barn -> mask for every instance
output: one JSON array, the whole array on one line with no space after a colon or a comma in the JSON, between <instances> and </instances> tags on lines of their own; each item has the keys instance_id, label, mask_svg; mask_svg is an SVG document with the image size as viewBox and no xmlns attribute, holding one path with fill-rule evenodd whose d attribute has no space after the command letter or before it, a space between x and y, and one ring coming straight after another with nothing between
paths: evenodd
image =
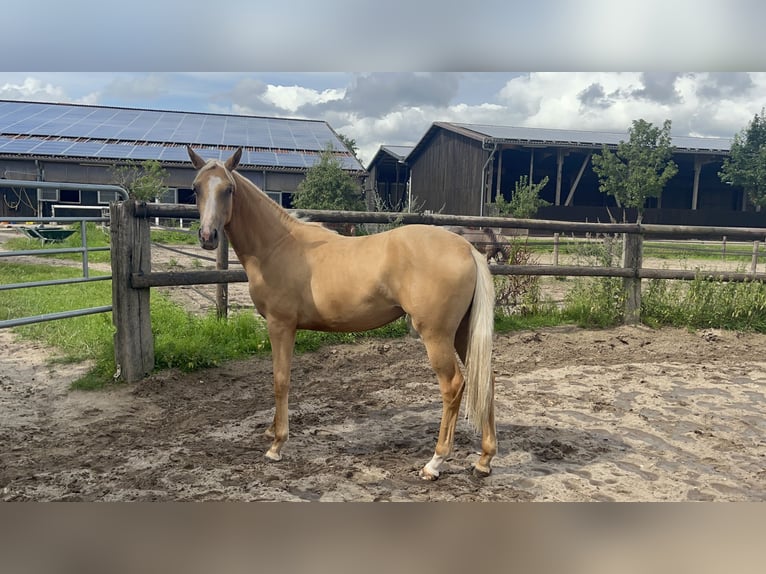
<instances>
[{"instance_id":1,"label":"barn","mask_svg":"<svg viewBox=\"0 0 766 574\"><path fill-rule=\"evenodd\" d=\"M367 168L368 176L365 183L365 194L368 200L368 205L373 206L377 205L388 211L399 211L406 207L408 199L408 188L410 176L410 171L406 161L407 156L412 152L414 146L404 146L382 145L369 163Z\"/></svg>"},{"instance_id":2,"label":"barn","mask_svg":"<svg viewBox=\"0 0 766 574\"><path fill-rule=\"evenodd\" d=\"M620 141L628 140L627 132L621 133L434 122L404 160L410 171L410 193L430 211L459 215L487 215L487 205L499 194L509 200L520 176L525 175L537 183L547 176L548 182L540 196L552 205L539 210L537 217L556 220L603 222L611 218L635 220L635 213L623 213L613 198L599 191L597 177L592 168L591 157L605 146L615 150ZM732 139L673 136L674 160L680 169L666 187L660 201L649 199L644 216L645 223L766 227L766 216L745 202L742 189L723 184L717 176L724 158L728 155Z\"/></svg>"},{"instance_id":3,"label":"barn","mask_svg":"<svg viewBox=\"0 0 766 574\"><path fill-rule=\"evenodd\" d=\"M244 147L239 171L285 207L290 207L292 195L310 167L318 160L320 152L329 145L345 170L361 180L367 172L325 121L190 112L150 110L87 105L0 100L0 179L29 181L30 185L0 186L0 216L73 216L98 214L114 197L112 192L69 189L37 189L34 181L92 184L115 184L115 166L143 163L147 160L157 160L166 171L168 191L161 199L171 203L194 203L191 187L193 170L184 146L191 145L205 158L225 159L238 147Z\"/></svg>"}]
</instances>

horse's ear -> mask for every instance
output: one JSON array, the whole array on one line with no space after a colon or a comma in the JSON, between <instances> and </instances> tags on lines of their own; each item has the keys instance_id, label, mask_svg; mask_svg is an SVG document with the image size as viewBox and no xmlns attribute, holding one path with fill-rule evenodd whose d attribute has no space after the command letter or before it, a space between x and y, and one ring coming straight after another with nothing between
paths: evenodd
<instances>
[{"instance_id":1,"label":"horse's ear","mask_svg":"<svg viewBox=\"0 0 766 574\"><path fill-rule=\"evenodd\" d=\"M197 169L201 169L205 165L206 161L194 151L191 147L187 145L187 152L191 160L193 166Z\"/></svg>"},{"instance_id":2,"label":"horse's ear","mask_svg":"<svg viewBox=\"0 0 766 574\"><path fill-rule=\"evenodd\" d=\"M235 170L238 165L240 161L243 148L239 147L230 158L226 159L225 166L227 170L231 171Z\"/></svg>"}]
</instances>

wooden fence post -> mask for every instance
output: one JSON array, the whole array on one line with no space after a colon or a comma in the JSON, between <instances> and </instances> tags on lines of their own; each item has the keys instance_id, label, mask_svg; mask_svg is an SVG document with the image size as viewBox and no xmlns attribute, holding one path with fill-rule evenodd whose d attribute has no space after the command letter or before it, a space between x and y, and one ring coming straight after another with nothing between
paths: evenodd
<instances>
[{"instance_id":1,"label":"wooden fence post","mask_svg":"<svg viewBox=\"0 0 766 574\"><path fill-rule=\"evenodd\" d=\"M758 254L760 241L756 240L753 243L753 247L751 263L751 272L754 276L757 272Z\"/></svg>"},{"instance_id":2,"label":"wooden fence post","mask_svg":"<svg viewBox=\"0 0 766 574\"><path fill-rule=\"evenodd\" d=\"M226 318L228 313L228 283L221 283L216 286L216 302L217 316L219 319ZM221 233L221 236L216 256L216 270L226 270L229 266L229 244L227 236Z\"/></svg>"},{"instance_id":3,"label":"wooden fence post","mask_svg":"<svg viewBox=\"0 0 766 574\"><path fill-rule=\"evenodd\" d=\"M154 345L151 327L150 306L150 288L134 289L131 284L131 273L149 273L151 269L151 260L149 222L146 217L136 217L136 200L129 200L119 203L111 203L110 208L113 323L116 329L114 337L115 359L119 375L127 382L134 382L150 374L154 367Z\"/></svg>"},{"instance_id":4,"label":"wooden fence post","mask_svg":"<svg viewBox=\"0 0 766 574\"><path fill-rule=\"evenodd\" d=\"M642 265L642 257L643 235L636 233L626 234L623 234L623 246L622 267L633 270L635 274L631 277L623 278L623 288L625 296L624 309L624 324L629 325L640 323L641 294L641 280L637 273Z\"/></svg>"}]
</instances>

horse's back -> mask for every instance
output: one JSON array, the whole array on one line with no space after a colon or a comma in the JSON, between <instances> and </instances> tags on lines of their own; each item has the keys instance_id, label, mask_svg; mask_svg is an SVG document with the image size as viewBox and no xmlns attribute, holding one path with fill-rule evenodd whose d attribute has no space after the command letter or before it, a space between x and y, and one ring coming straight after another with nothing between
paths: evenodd
<instances>
[{"instance_id":1,"label":"horse's back","mask_svg":"<svg viewBox=\"0 0 766 574\"><path fill-rule=\"evenodd\" d=\"M389 231L396 243L402 243L406 245L415 253L419 255L417 259L439 260L444 264L448 263L457 264L460 260L470 263L469 267L473 267L474 263L471 254L472 245L464 238L441 227L428 225L408 225Z\"/></svg>"}]
</instances>

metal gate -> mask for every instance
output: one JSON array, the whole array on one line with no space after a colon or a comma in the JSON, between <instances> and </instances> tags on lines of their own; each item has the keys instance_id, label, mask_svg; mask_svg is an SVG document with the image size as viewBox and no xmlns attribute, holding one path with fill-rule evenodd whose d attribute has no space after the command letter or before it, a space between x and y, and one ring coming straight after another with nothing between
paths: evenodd
<instances>
[{"instance_id":1,"label":"metal gate","mask_svg":"<svg viewBox=\"0 0 766 574\"><path fill-rule=\"evenodd\" d=\"M49 241L44 225L54 223L79 223L79 231L81 238L81 247L59 248L51 248L17 251L0 251L0 261L15 257L46 255L62 253L80 253L82 261L82 277L63 279L6 284L0 285L0 292L8 290L89 282L111 280L111 275L90 276L88 254L95 251L108 251L110 247L88 247L86 225L89 222L108 224L110 220L107 214L102 216L60 217L2 217L5 222L22 224L33 223L33 227L28 228L28 235L35 236L44 243ZM117 185L106 185L0 179L0 187L35 187L39 189L69 189L85 191L113 191L122 200L128 199L128 192ZM32 316L1 320L0 328L7 328L36 323L111 311L113 305L107 305Z\"/></svg>"}]
</instances>

